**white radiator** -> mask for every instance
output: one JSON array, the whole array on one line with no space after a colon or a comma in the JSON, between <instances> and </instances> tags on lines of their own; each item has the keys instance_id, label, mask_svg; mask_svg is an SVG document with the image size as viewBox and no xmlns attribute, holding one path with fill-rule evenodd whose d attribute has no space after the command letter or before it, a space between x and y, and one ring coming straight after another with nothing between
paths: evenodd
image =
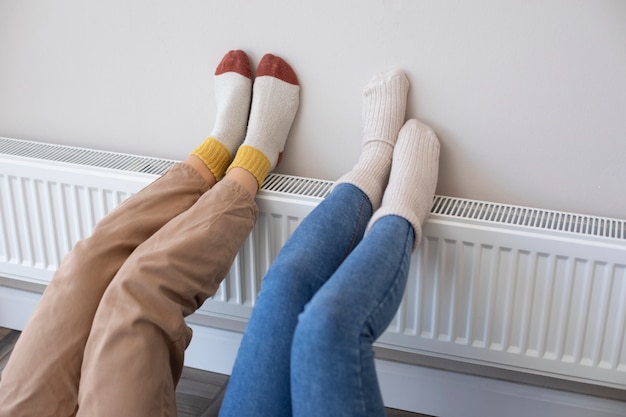
<instances>
[{"instance_id":1,"label":"white radiator","mask_svg":"<svg viewBox=\"0 0 626 417\"><path fill-rule=\"evenodd\" d=\"M431 216L424 229L422 244L414 256L406 295L395 319L378 343L379 347L611 387L626 390L626 221L462 199L436 196ZM17 140L0 138L0 275L10 280L46 285L64 255L78 239L88 236L97 220L123 200L162 174L174 161ZM195 323L216 321L245 324L255 300L262 276L289 235L329 191L332 182L271 173L257 199L261 211L259 220L216 295L192 317Z\"/></svg>"}]
</instances>

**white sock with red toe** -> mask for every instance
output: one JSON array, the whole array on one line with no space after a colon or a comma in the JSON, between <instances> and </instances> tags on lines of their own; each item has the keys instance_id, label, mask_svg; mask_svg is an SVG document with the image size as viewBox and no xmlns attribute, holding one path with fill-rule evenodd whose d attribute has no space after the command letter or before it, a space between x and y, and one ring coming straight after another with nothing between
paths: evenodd
<instances>
[{"instance_id":1,"label":"white sock with red toe","mask_svg":"<svg viewBox=\"0 0 626 417\"><path fill-rule=\"evenodd\" d=\"M260 188L267 174L274 169L280 161L287 137L299 105L299 96L300 86L294 70L281 58L267 53L260 61L254 82L252 104L246 137L228 170L237 167L243 168L255 176Z\"/></svg>"},{"instance_id":2,"label":"white sock with red toe","mask_svg":"<svg viewBox=\"0 0 626 417\"><path fill-rule=\"evenodd\" d=\"M252 73L248 56L241 49L227 52L215 71L214 86L217 109L214 127L207 139L194 150L191 154L200 158L210 170L218 181L223 175L237 149L243 141L246 133L252 92Z\"/></svg>"}]
</instances>

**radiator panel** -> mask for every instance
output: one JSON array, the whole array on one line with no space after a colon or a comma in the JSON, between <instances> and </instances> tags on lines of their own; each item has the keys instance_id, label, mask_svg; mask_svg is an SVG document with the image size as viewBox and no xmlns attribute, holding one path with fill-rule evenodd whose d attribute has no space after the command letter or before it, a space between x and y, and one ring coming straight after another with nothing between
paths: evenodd
<instances>
[{"instance_id":1,"label":"radiator panel","mask_svg":"<svg viewBox=\"0 0 626 417\"><path fill-rule=\"evenodd\" d=\"M625 221L531 208L436 196L431 216L425 226L421 245L413 256L407 290L397 316L377 344L386 348L626 389L626 228ZM64 256L78 239L89 236L96 222L113 208L162 174L174 161L0 138L0 276L22 281L47 284ZM245 323L253 307L262 277L288 237L308 213L327 195L333 183L327 181L271 174L257 197L260 213L258 222L239 252L228 275L213 298L207 301L194 316L223 318Z\"/></svg>"},{"instance_id":2,"label":"radiator panel","mask_svg":"<svg viewBox=\"0 0 626 417\"><path fill-rule=\"evenodd\" d=\"M561 236L546 232L499 230L490 226L471 226L433 214L426 225L422 244L413 260L408 286L402 305L394 321L379 341L380 346L407 351L505 367L518 370L532 369L539 374L566 376L588 382L626 385L626 369L626 254L624 244L614 241L590 242L590 237Z\"/></svg>"},{"instance_id":3,"label":"radiator panel","mask_svg":"<svg viewBox=\"0 0 626 417\"><path fill-rule=\"evenodd\" d=\"M36 283L47 283L65 255L77 241L90 235L96 222L126 198L155 179L155 175L127 172L6 155L1 155L0 190L0 274Z\"/></svg>"}]
</instances>

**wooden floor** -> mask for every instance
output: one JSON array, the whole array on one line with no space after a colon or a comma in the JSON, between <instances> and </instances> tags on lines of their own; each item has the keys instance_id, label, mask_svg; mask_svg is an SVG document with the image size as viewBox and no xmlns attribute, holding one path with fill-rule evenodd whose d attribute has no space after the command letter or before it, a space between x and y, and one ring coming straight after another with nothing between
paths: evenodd
<instances>
[{"instance_id":1,"label":"wooden floor","mask_svg":"<svg viewBox=\"0 0 626 417\"><path fill-rule=\"evenodd\" d=\"M208 417L217 416L228 380L229 376L185 367L176 392L179 417ZM0 327L0 378L14 345L18 338L20 332ZM429 417L418 414L392 409L387 409L387 417Z\"/></svg>"}]
</instances>

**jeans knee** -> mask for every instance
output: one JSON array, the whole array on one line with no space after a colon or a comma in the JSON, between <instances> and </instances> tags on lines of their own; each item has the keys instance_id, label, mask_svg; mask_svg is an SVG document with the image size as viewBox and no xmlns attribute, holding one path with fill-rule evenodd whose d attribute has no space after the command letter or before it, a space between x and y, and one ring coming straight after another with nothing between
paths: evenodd
<instances>
[{"instance_id":1,"label":"jeans knee","mask_svg":"<svg viewBox=\"0 0 626 417\"><path fill-rule=\"evenodd\" d=\"M342 340L358 337L359 333L358 324L351 315L350 310L347 306L334 303L319 303L311 302L298 317L298 322L294 339L294 346L297 344L305 348L313 348L320 349L331 348Z\"/></svg>"},{"instance_id":2,"label":"jeans knee","mask_svg":"<svg viewBox=\"0 0 626 417\"><path fill-rule=\"evenodd\" d=\"M263 280L261 287L260 297L272 298L277 302L282 303L289 302L294 303L298 300L308 297L312 294L313 290L310 282L307 278L306 271L295 265L291 265L288 267L283 267L279 269L270 270Z\"/></svg>"}]
</instances>

